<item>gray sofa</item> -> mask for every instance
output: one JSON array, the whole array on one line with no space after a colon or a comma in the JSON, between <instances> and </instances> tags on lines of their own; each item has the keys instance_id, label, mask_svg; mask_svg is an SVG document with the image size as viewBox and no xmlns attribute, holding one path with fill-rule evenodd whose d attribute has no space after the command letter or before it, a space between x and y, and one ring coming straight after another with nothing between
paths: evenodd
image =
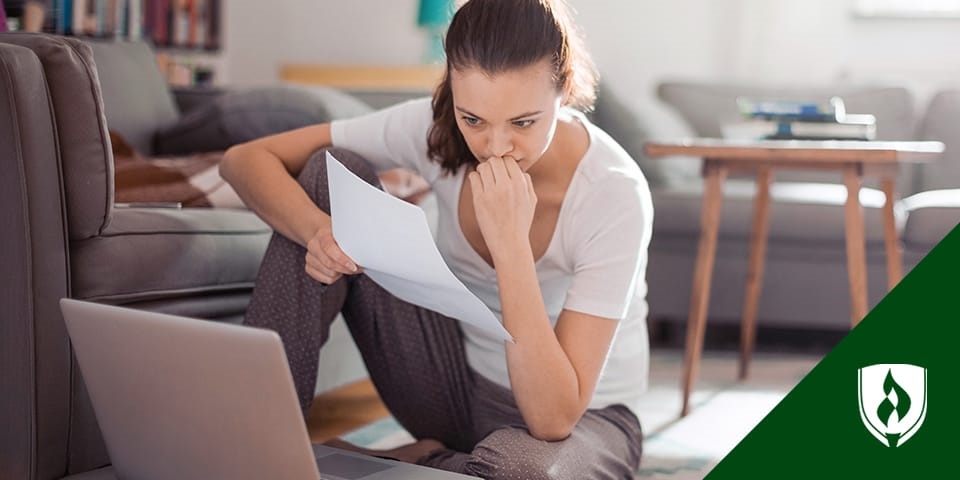
<instances>
[{"instance_id":1,"label":"gray sofa","mask_svg":"<svg viewBox=\"0 0 960 480\"><path fill-rule=\"evenodd\" d=\"M680 136L721 137L722 123L738 117L736 98L804 100L824 101L835 94L843 97L850 113L871 113L877 116L878 140L939 140L947 144L943 161L927 165L905 166L898 177L898 227L903 240L904 272L908 272L960 219L960 91L941 91L926 105L917 106L910 91L899 87L846 86L803 87L670 81L659 84L658 97L679 120L669 132L650 119L633 118L624 126L613 125L613 119L603 118L602 103L598 105L599 120L630 149L652 181L655 215L648 273L650 314L653 320L684 325L689 311L690 291L698 238L702 188L698 158L645 158L641 144L647 140ZM839 173L778 173L772 191L769 240L758 317L758 327L848 330L850 304L844 240L843 205L846 195ZM753 181L748 178L731 178L726 183L707 325L739 323L742 311L752 210ZM869 306L874 306L887 292L881 209L885 198L880 190L866 187L861 193L866 225Z\"/></svg>"},{"instance_id":2,"label":"gray sofa","mask_svg":"<svg viewBox=\"0 0 960 480\"><path fill-rule=\"evenodd\" d=\"M248 95L221 102L230 92L192 91L175 98L161 77L150 48L144 44L119 42L99 43L42 34L0 33L0 188L0 386L0 479L45 480L78 475L82 478L112 478L107 453L71 350L58 306L58 298L69 297L218 321L241 322L271 229L245 209L201 208L117 208L114 204L114 166L108 129L119 133L142 154L154 154L158 132L171 132L198 112L204 125L219 120L221 141L230 141L228 121L245 112L269 111L262 104L252 108L248 99L265 97ZM311 103L296 109L274 109L274 125L260 126L277 130L325 119ZM331 103L347 116L366 108L338 97ZM266 102L299 102L303 92L267 95ZM334 353L330 368L343 370L342 360ZM177 104L197 107L194 112L181 112ZM211 118L229 108L228 118ZM198 139L179 136L180 144ZM344 342L332 342L334 350Z\"/></svg>"}]
</instances>

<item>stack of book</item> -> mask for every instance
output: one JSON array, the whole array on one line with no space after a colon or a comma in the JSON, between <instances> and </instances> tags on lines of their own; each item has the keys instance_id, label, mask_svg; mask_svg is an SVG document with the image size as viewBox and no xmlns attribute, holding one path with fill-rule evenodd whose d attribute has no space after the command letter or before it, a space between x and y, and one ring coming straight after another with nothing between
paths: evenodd
<instances>
[{"instance_id":1,"label":"stack of book","mask_svg":"<svg viewBox=\"0 0 960 480\"><path fill-rule=\"evenodd\" d=\"M873 140L876 136L876 118L871 114L847 114L842 98L832 97L827 105L810 102L786 101L775 100L769 101L756 101L742 98L737 100L739 109L744 120L723 125L723 136L727 138L748 139L838 140Z\"/></svg>"},{"instance_id":2,"label":"stack of book","mask_svg":"<svg viewBox=\"0 0 960 480\"><path fill-rule=\"evenodd\" d=\"M220 46L220 0L52 0L51 8L44 29L51 33L136 40L149 39L155 46L194 49L217 50Z\"/></svg>"}]
</instances>

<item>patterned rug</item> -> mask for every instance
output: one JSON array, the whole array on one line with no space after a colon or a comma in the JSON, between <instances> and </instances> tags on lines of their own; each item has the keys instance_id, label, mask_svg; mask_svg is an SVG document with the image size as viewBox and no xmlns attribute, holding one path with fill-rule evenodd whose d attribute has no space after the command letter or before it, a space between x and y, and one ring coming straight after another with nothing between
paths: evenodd
<instances>
[{"instance_id":1,"label":"patterned rug","mask_svg":"<svg viewBox=\"0 0 960 480\"><path fill-rule=\"evenodd\" d=\"M737 367L737 354L733 352L705 352L698 381L691 402L691 413L684 418L679 417L681 403L680 384L682 369L682 351L654 349L651 357L650 386L639 407L641 421L646 433L643 457L636 478L649 479L690 480L703 478L717 462L729 452L819 361L823 355L778 354L756 353L751 364L750 378L743 382L736 381ZM343 439L358 445L379 449L391 448L414 440L391 418L386 418L349 433Z\"/></svg>"}]
</instances>

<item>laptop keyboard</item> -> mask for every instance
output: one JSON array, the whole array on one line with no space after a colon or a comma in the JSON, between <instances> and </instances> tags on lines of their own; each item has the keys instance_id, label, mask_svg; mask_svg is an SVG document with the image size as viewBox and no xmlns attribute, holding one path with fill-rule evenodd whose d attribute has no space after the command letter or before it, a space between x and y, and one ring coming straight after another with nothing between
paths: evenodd
<instances>
[{"instance_id":1,"label":"laptop keyboard","mask_svg":"<svg viewBox=\"0 0 960 480\"><path fill-rule=\"evenodd\" d=\"M317 459L317 467L322 477L333 476L339 477L348 480L358 480L375 473L393 468L395 466L388 463L371 460L335 453Z\"/></svg>"}]
</instances>

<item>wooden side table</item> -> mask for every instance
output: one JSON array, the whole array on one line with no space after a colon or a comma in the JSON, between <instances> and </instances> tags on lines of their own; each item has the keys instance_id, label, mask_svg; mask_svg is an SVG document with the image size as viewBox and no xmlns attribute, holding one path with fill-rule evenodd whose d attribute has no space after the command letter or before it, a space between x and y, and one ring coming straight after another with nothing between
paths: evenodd
<instances>
[{"instance_id":1,"label":"wooden side table","mask_svg":"<svg viewBox=\"0 0 960 480\"><path fill-rule=\"evenodd\" d=\"M894 217L896 177L900 163L933 161L939 158L945 148L941 142L821 141L799 140L729 140L700 138L669 142L650 142L645 145L645 153L652 158L672 155L703 157L704 189L701 216L701 230L693 281L684 360L682 417L689 413L689 398L698 369L702 351L713 268L715 258L722 200L722 184L730 172L755 174L757 182L750 246L750 254L741 331L740 378L745 379L755 339L757 309L762 281L769 220L770 187L775 169L828 170L842 173L847 192L845 207L845 236L851 300L851 326L855 326L867 313L867 290L864 221L859 195L863 176L878 175L886 198L883 210L889 288L893 288L902 276L901 252Z\"/></svg>"}]
</instances>

